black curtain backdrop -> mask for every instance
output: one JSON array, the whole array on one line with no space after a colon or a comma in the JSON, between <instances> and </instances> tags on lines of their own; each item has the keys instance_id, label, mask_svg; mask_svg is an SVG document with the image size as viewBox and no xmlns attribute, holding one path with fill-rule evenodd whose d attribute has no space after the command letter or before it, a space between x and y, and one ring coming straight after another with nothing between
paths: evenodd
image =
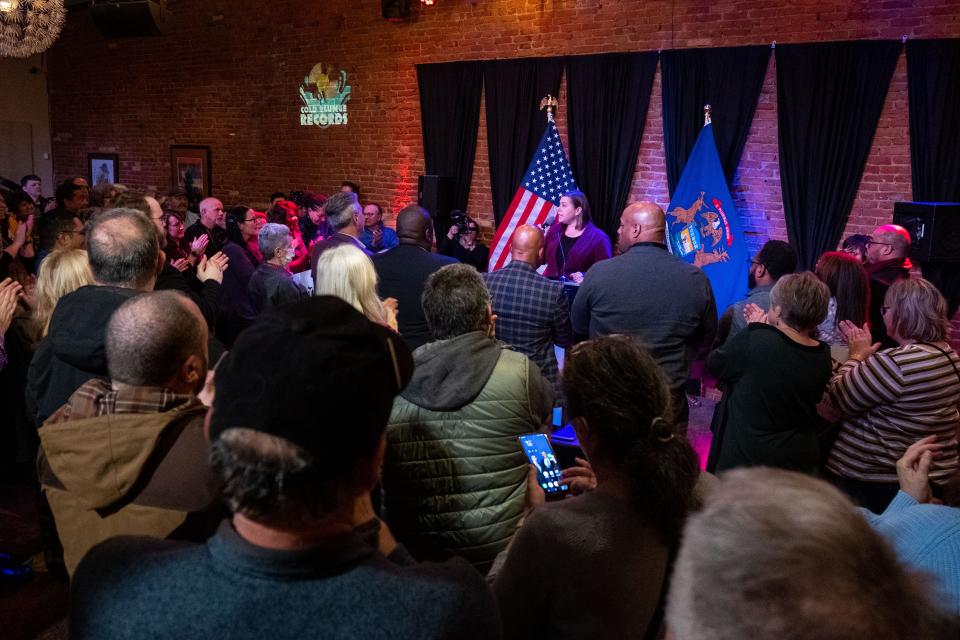
<instances>
[{"instance_id":1,"label":"black curtain backdrop","mask_svg":"<svg viewBox=\"0 0 960 640\"><path fill-rule=\"evenodd\" d=\"M709 103L713 109L713 127L718 152L728 184L732 182L751 126L770 56L770 46L763 46L678 50L663 51L660 56L661 66L664 140L668 185L671 197L679 182L686 163L704 123L703 106Z\"/></svg>"},{"instance_id":2,"label":"black curtain backdrop","mask_svg":"<svg viewBox=\"0 0 960 640\"><path fill-rule=\"evenodd\" d=\"M482 62L453 62L439 64L417 65L417 73L420 97L422 133L426 174L451 176L454 180L454 208L466 211L472 178L479 122L480 102L483 84Z\"/></svg>"},{"instance_id":3,"label":"black curtain backdrop","mask_svg":"<svg viewBox=\"0 0 960 640\"><path fill-rule=\"evenodd\" d=\"M799 254L801 268L812 268L821 253L835 248L840 239L856 194L888 88L901 48L899 41L854 41L793 45L778 45L776 49L778 119L781 184L788 237Z\"/></svg>"},{"instance_id":4,"label":"black curtain backdrop","mask_svg":"<svg viewBox=\"0 0 960 640\"><path fill-rule=\"evenodd\" d=\"M960 202L960 39L944 40L909 40L906 45L908 74L913 200L918 201ZM922 274L937 286L947 299L951 318L960 304L960 264L942 263L921 263Z\"/></svg>"},{"instance_id":5,"label":"black curtain backdrop","mask_svg":"<svg viewBox=\"0 0 960 640\"><path fill-rule=\"evenodd\" d=\"M578 186L587 195L595 224L609 234L616 231L622 211L628 198L644 126L657 63L657 53L617 53L572 57L567 59L567 93L568 123L571 166Z\"/></svg>"},{"instance_id":6,"label":"black curtain backdrop","mask_svg":"<svg viewBox=\"0 0 960 640\"><path fill-rule=\"evenodd\" d=\"M546 113L539 110L540 100L548 94L558 96L563 68L563 58L529 58L512 60L488 61L483 63L489 165L495 221L499 224L514 195L546 126Z\"/></svg>"}]
</instances>

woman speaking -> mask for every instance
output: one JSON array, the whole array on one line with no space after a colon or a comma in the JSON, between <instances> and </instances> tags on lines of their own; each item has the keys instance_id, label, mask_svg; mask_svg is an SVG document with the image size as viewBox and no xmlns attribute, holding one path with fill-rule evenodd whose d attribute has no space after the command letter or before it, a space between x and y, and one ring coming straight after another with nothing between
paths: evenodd
<instances>
[{"instance_id":1,"label":"woman speaking","mask_svg":"<svg viewBox=\"0 0 960 640\"><path fill-rule=\"evenodd\" d=\"M592 223L589 207L586 197L581 191L573 190L561 197L555 224L548 228L545 241L545 255L547 266L544 275L550 278L566 277L579 284L583 279L583 275L594 263L612 257L611 243L607 235Z\"/></svg>"}]
</instances>

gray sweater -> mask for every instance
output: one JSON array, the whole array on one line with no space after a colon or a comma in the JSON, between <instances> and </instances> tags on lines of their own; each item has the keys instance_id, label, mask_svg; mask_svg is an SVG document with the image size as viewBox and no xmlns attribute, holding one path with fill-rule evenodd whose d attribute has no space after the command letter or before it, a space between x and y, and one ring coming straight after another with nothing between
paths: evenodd
<instances>
[{"instance_id":1,"label":"gray sweater","mask_svg":"<svg viewBox=\"0 0 960 640\"><path fill-rule=\"evenodd\" d=\"M511 543L506 560L494 579L494 591L500 608L505 638L601 639L643 638L656 610L667 568L668 550L648 523L644 521L624 499L592 492L581 496L543 505L532 512Z\"/></svg>"},{"instance_id":2,"label":"gray sweater","mask_svg":"<svg viewBox=\"0 0 960 640\"><path fill-rule=\"evenodd\" d=\"M620 256L596 263L589 270L574 300L571 317L575 333L592 337L621 333L635 336L644 343L663 370L672 389L677 390L683 387L694 359L699 349L712 343L717 328L717 312L710 282L702 270L668 253L664 245L656 243L637 243Z\"/></svg>"},{"instance_id":3,"label":"gray sweater","mask_svg":"<svg viewBox=\"0 0 960 640\"><path fill-rule=\"evenodd\" d=\"M225 521L205 546L135 537L117 537L96 547L81 561L72 586L69 636L74 640L94 637L99 640L153 638L208 640L212 638L290 640L309 638L499 638L499 619L490 593L479 574L463 561L416 565L401 547L387 559L370 544L370 532L358 531L331 541L325 546L301 551L273 551L249 544Z\"/></svg>"}]
</instances>

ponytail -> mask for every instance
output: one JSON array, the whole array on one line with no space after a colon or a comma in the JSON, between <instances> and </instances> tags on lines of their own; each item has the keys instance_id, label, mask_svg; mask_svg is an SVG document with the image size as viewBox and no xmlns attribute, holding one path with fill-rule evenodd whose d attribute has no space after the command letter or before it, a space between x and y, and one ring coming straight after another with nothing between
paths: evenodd
<instances>
[{"instance_id":1,"label":"ponytail","mask_svg":"<svg viewBox=\"0 0 960 640\"><path fill-rule=\"evenodd\" d=\"M569 352L563 374L564 388L571 416L585 418L592 439L624 473L631 505L637 513L652 523L664 544L672 545L677 542L687 514L694 505L694 488L699 475L699 459L686 438L676 433L672 420L669 392L662 371L649 353L634 340L625 336L608 336L580 344Z\"/></svg>"},{"instance_id":2,"label":"ponytail","mask_svg":"<svg viewBox=\"0 0 960 640\"><path fill-rule=\"evenodd\" d=\"M685 437L671 433L669 438L642 438L635 441L626 452L623 463L631 503L636 512L652 521L662 542L668 546L678 541L687 515L694 505L694 489L699 473L699 458Z\"/></svg>"}]
</instances>

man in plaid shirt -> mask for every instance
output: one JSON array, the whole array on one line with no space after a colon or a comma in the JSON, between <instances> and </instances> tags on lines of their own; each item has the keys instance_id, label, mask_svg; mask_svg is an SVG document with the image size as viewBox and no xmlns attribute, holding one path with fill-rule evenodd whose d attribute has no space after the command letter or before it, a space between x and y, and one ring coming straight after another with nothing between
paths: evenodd
<instances>
[{"instance_id":1,"label":"man in plaid shirt","mask_svg":"<svg viewBox=\"0 0 960 640\"><path fill-rule=\"evenodd\" d=\"M562 398L558 366L554 350L554 344L566 349L572 345L572 332L568 301L561 284L547 279L537 273L536 268L541 264L544 241L543 233L537 226L523 225L516 229L512 238L511 263L496 272L484 274L484 278L491 295L493 310L497 317L496 337L534 362L553 386L556 398Z\"/></svg>"}]
</instances>

